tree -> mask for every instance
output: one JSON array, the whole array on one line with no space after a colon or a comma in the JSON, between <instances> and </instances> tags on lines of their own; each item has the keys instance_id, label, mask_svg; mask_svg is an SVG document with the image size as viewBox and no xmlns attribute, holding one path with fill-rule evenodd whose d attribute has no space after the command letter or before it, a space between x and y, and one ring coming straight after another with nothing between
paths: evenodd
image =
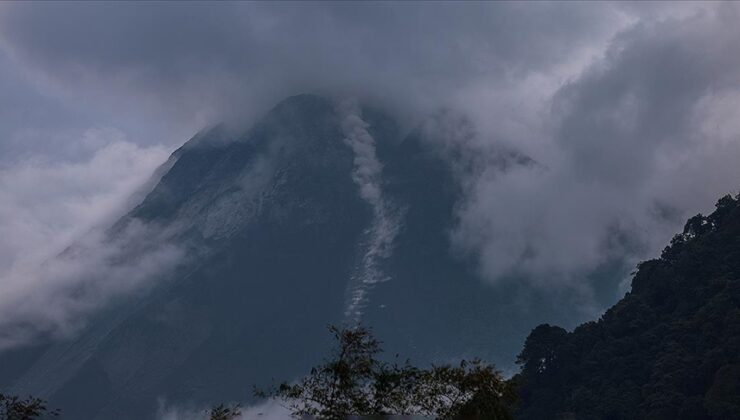
<instances>
[{"instance_id":1,"label":"tree","mask_svg":"<svg viewBox=\"0 0 740 420\"><path fill-rule=\"evenodd\" d=\"M494 367L476 359L470 361L463 360L456 366L448 365L434 366L430 369L421 372L416 392L418 397L415 399L421 409L415 414L447 419L507 419L512 418L509 409L517 399L513 384L503 380L499 372L495 371Z\"/></svg>"},{"instance_id":2,"label":"tree","mask_svg":"<svg viewBox=\"0 0 740 420\"><path fill-rule=\"evenodd\" d=\"M39 418L45 415L54 416L59 415L57 410L49 411L45 400L30 396L25 399L15 396L5 395L0 393L0 420L30 420Z\"/></svg>"},{"instance_id":3,"label":"tree","mask_svg":"<svg viewBox=\"0 0 740 420\"><path fill-rule=\"evenodd\" d=\"M209 420L232 420L238 418L241 414L241 409L240 405L236 405L230 406L224 404L220 404L208 411Z\"/></svg>"},{"instance_id":4,"label":"tree","mask_svg":"<svg viewBox=\"0 0 740 420\"><path fill-rule=\"evenodd\" d=\"M353 416L421 415L442 418L503 419L511 418L509 410L515 399L515 393L511 384L507 383L493 367L479 360L462 361L457 366L443 365L422 369L413 366L407 361L401 364L381 361L376 357L381 353L380 342L373 337L370 330L360 326L343 329L328 327L338 344L324 364L312 369L309 375L294 384L284 383L268 391L256 391L257 396L274 398L284 401L295 417L308 416L323 419L342 419Z\"/></svg>"}]
</instances>

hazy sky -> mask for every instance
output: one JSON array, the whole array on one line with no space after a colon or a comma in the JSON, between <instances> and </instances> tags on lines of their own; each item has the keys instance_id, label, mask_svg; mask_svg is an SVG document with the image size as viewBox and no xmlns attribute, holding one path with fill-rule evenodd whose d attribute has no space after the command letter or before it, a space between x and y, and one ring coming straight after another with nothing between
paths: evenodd
<instances>
[{"instance_id":1,"label":"hazy sky","mask_svg":"<svg viewBox=\"0 0 740 420\"><path fill-rule=\"evenodd\" d=\"M204 125L222 120L248 124L286 95L309 92L357 99L383 106L411 127L443 108L466 118L471 126L436 131L442 142L458 143L484 163L464 180L468 197L459 207L459 227L452 233L455 247L478 258L482 278L495 283L514 276L539 287L559 287L589 293L588 274L613 259L634 262L657 254L689 215L710 210L717 197L740 188L740 6L728 3L542 3L354 3L90 3L0 2L0 293L19 287L29 296L44 288L44 281L28 284L28 268L59 252L74 238L122 210L127 198L175 148ZM502 147L515 149L537 161L535 165L504 172L484 162ZM13 310L0 300L0 314Z\"/></svg>"}]
</instances>

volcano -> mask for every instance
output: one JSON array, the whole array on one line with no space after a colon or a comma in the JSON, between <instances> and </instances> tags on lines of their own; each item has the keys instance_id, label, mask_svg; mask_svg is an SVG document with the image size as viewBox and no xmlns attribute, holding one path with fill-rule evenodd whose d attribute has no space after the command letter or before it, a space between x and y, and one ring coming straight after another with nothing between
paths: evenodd
<instances>
[{"instance_id":1,"label":"volcano","mask_svg":"<svg viewBox=\"0 0 740 420\"><path fill-rule=\"evenodd\" d=\"M402 130L398 122L379 110L350 101L335 101L312 95L299 95L284 100L247 131L239 132L221 125L205 129L173 153L139 203L105 232L112 239L123 237L132 225L151 233L151 241L166 241L183 251L180 263L151 280L149 290L122 299L98 312L82 331L71 337L1 354L3 385L18 394L32 394L46 399L70 418L123 419L153 418L162 402L202 406L219 401L250 401L253 385L262 386L298 377L319 361L330 344L325 326L362 323L372 328L388 350L422 363L478 356L505 367L512 363L531 327L544 320L558 319L558 309L548 306L546 297L528 296L537 313L516 301L517 285L491 286L480 279L471 258L456 254L449 237L456 224L456 209L464 199L459 158L426 137L424 129ZM532 163L517 153L502 153L497 160L501 168ZM127 244L119 260L140 258L149 251L137 241Z\"/></svg>"}]
</instances>

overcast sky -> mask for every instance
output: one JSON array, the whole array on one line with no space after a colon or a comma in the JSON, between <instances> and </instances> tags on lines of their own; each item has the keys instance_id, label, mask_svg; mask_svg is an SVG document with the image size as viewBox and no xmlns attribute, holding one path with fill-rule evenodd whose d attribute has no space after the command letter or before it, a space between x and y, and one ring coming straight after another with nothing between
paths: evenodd
<instances>
[{"instance_id":1,"label":"overcast sky","mask_svg":"<svg viewBox=\"0 0 740 420\"><path fill-rule=\"evenodd\" d=\"M631 264L656 255L689 215L710 211L717 197L740 189L740 6L728 3L542 3L354 3L116 3L0 2L0 292L18 282L18 272L58 252L75 237L119 213L130 195L175 148L204 125L225 120L247 125L285 96L307 92L354 98L383 106L411 127L443 108L471 121L469 132L445 131L443 142L463 141L472 155L486 155L501 146L518 150L539 164L506 172L484 166L465 180L468 195L459 208L460 224L451 234L456 248L477 258L483 280L497 282L516 276L538 287L558 287L588 293L587 275L615 258Z\"/></svg>"}]
</instances>

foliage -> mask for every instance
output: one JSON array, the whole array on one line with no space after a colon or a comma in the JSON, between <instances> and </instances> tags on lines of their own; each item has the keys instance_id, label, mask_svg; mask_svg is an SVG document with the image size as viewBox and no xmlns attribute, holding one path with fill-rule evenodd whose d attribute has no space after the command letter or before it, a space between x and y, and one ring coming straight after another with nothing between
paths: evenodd
<instances>
[{"instance_id":1,"label":"foliage","mask_svg":"<svg viewBox=\"0 0 740 420\"><path fill-rule=\"evenodd\" d=\"M675 236L660 258L641 263L633 279L631 291L598 321L585 324L568 333L561 328L544 325L538 327L530 334L519 357L522 370L515 380L520 383L521 402L518 417L525 419L558 418L599 419L740 419L740 205L737 198L726 196L719 200L716 211L707 217L699 215L689 219L683 232Z\"/></svg>"},{"instance_id":2,"label":"foliage","mask_svg":"<svg viewBox=\"0 0 740 420\"><path fill-rule=\"evenodd\" d=\"M43 416L57 416L59 412L55 410L49 411L45 400L30 396L25 399L15 396L5 395L0 393L0 420L30 420L40 418Z\"/></svg>"},{"instance_id":3,"label":"foliage","mask_svg":"<svg viewBox=\"0 0 740 420\"><path fill-rule=\"evenodd\" d=\"M238 418L241 414L241 407L238 405L228 406L224 404L220 404L208 411L209 420L232 420Z\"/></svg>"},{"instance_id":4,"label":"foliage","mask_svg":"<svg viewBox=\"0 0 740 420\"><path fill-rule=\"evenodd\" d=\"M413 366L407 361L402 364L381 361L378 357L381 352L380 342L374 338L368 329L361 327L342 329L330 326L330 330L337 342L337 346L325 363L312 369L309 375L294 384L284 383L268 391L257 391L257 396L277 398L284 401L296 417L308 416L323 419L343 419L350 416L420 415L442 418L511 419L509 408L514 402L515 394L512 388L493 367L478 360L462 361L457 365L443 365L422 369Z\"/></svg>"}]
</instances>

